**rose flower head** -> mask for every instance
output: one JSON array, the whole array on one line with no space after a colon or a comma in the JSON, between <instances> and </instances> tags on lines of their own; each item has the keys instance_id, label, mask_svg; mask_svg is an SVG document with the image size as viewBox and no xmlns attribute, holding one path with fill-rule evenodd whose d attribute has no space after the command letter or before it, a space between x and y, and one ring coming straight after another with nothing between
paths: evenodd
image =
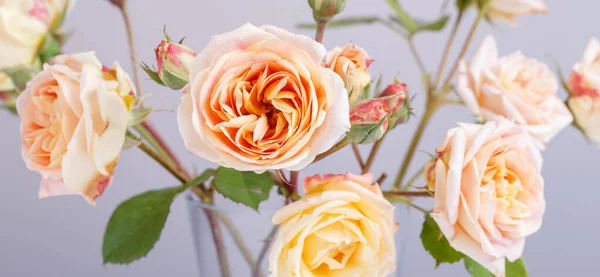
<instances>
[{"instance_id":1,"label":"rose flower head","mask_svg":"<svg viewBox=\"0 0 600 277\"><path fill-rule=\"evenodd\" d=\"M128 76L116 62L112 68L103 67L92 51L70 55L60 55L44 66L44 70L34 77L17 99L17 111L21 118L22 156L28 168L41 174L42 178L39 194L40 198L59 195L76 194L83 196L88 202L93 203L111 183L113 175L125 138L129 117L135 98L135 91Z\"/></svg>"},{"instance_id":2,"label":"rose flower head","mask_svg":"<svg viewBox=\"0 0 600 277\"><path fill-rule=\"evenodd\" d=\"M274 242L269 256L271 276L329 276L384 277L394 272L396 264L396 255L394 235L397 227L394 217L394 206L384 198L378 184L373 184L373 175L369 173L364 175L326 175L322 177L318 175L306 179L304 186L306 195L303 199L288 205L278 211L273 218L273 223L279 225L279 232Z\"/></svg>"},{"instance_id":3,"label":"rose flower head","mask_svg":"<svg viewBox=\"0 0 600 277\"><path fill-rule=\"evenodd\" d=\"M299 170L310 164L318 154L327 150L337 142L350 128L347 96L342 79L329 69L322 67L321 63L325 53L324 47L308 37L294 34L274 26L257 26L246 24L235 30L213 37L205 48L197 56L191 66L189 85L178 109L179 129L188 150L208 160L237 170L262 172L269 169L280 169Z\"/></svg>"}]
</instances>

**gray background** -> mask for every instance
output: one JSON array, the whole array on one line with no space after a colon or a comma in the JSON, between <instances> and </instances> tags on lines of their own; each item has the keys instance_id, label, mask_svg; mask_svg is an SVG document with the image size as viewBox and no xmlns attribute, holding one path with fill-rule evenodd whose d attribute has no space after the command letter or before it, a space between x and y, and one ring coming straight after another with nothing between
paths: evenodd
<instances>
[{"instance_id":1,"label":"gray background","mask_svg":"<svg viewBox=\"0 0 600 277\"><path fill-rule=\"evenodd\" d=\"M133 195L149 189L175 185L177 181L135 149L123 153L114 184L99 200L96 207L91 207L78 197L66 197L37 200L38 175L27 170L20 158L18 127L18 118L0 111L0 173L3 181L0 199L0 276L186 276L198 275L185 200L179 199L174 205L161 239L149 256L129 266L102 266L101 243L106 222L117 204ZM543 228L528 239L525 257L531 276L566 276L596 272L600 240L597 208L600 189L597 176L600 163L600 151L590 144L573 128L569 127L552 141L544 154L545 160L546 195L548 206ZM298 30L293 27L298 22L311 20L311 13L305 1L260 0L186 1L132 0L130 4L136 40L142 60L153 63L153 49L161 38L162 27L166 23L173 37L187 36L187 44L199 51L212 35L228 31L246 22L277 25L296 32L312 35L312 31ZM579 59L590 36L599 35L597 20L598 2L579 0L547 0L550 12L547 16L523 17L517 29L500 24L493 27L485 23L474 39L477 45L486 33L495 33L502 55L520 48L525 54L551 63L556 59L566 71ZM419 73L404 41L381 25L338 30L331 30L325 34L325 45L329 48L351 41L365 48L376 61L371 68L373 75L383 73L387 82L397 75L409 85L411 92L416 94L415 114L421 114L423 99ZM117 59L130 71L125 35L118 12L103 0L80 0L66 22L66 29L76 31L66 47L67 52L95 50L106 65ZM418 239L422 215L414 212L400 214L401 232L398 239L404 247L400 254L399 276L467 276L462 265L443 265L434 272L433 262L423 250ZM395 172L417 121L413 120L408 124L396 129L387 140L375 165L376 172ZM454 126L456 121L472 121L473 117L463 107L448 107L439 112L419 148L431 152L440 141L447 128ZM151 117L187 165L203 168L211 165L186 151L177 130L175 112L160 112ZM422 34L415 39L429 69L437 65L448 30L441 34ZM302 174L357 171L351 152L347 149L328 160L308 168ZM153 96L148 100L151 106L175 110L179 100L179 94L145 81L145 91ZM383 0L349 0L345 15L371 14L387 15L388 9ZM437 16L442 0L403 0L407 9L421 17ZM418 153L414 169L428 158L425 154ZM243 231L267 234L265 230L254 230L255 226L245 226ZM461 42L468 27L464 25L458 37ZM471 10L465 21L472 22L475 14Z\"/></svg>"}]
</instances>

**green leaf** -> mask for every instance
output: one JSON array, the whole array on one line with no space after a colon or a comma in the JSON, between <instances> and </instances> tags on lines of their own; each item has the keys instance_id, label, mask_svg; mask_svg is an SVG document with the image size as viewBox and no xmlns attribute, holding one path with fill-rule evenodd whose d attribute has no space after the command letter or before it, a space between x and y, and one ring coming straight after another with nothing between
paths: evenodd
<instances>
[{"instance_id":1,"label":"green leaf","mask_svg":"<svg viewBox=\"0 0 600 277\"><path fill-rule=\"evenodd\" d=\"M474 277L493 277L495 276L491 273L484 267L475 261L470 258L466 256L465 255L464 260L465 267L470 274ZM509 277L508 274L507 277Z\"/></svg>"},{"instance_id":2,"label":"green leaf","mask_svg":"<svg viewBox=\"0 0 600 277\"><path fill-rule=\"evenodd\" d=\"M463 254L457 251L451 247L448 241L441 231L439 227L432 217L426 212L425 218L420 237L423 245L426 251L430 253L436 261L436 267L442 263L454 263L460 261L464 256Z\"/></svg>"},{"instance_id":3,"label":"green leaf","mask_svg":"<svg viewBox=\"0 0 600 277\"><path fill-rule=\"evenodd\" d=\"M449 15L443 15L438 19L434 21L416 20L418 27L418 31L438 31L444 28L447 23L449 19Z\"/></svg>"},{"instance_id":4,"label":"green leaf","mask_svg":"<svg viewBox=\"0 0 600 277\"><path fill-rule=\"evenodd\" d=\"M165 86L165 85L156 71L152 69L145 63L141 63L140 65L144 72L155 82L160 85Z\"/></svg>"},{"instance_id":5,"label":"green leaf","mask_svg":"<svg viewBox=\"0 0 600 277\"><path fill-rule=\"evenodd\" d=\"M147 255L158 240L164 227L167 217L170 211L170 207L175 197L185 189L182 187L164 189L149 191L134 197L120 204L112 215L110 219L105 232L102 252L103 254L104 263L123 264L128 264Z\"/></svg>"},{"instance_id":6,"label":"green leaf","mask_svg":"<svg viewBox=\"0 0 600 277\"><path fill-rule=\"evenodd\" d=\"M120 204L113 213L106 228L102 250L104 263L123 264L128 264L147 255L159 239L168 215L170 211L170 207L175 197L189 187L203 182L212 176L213 170L207 170L199 176L181 186L177 187L149 191L133 197Z\"/></svg>"},{"instance_id":7,"label":"green leaf","mask_svg":"<svg viewBox=\"0 0 600 277\"><path fill-rule=\"evenodd\" d=\"M399 24L403 27L411 34L413 34L419 30L419 27L417 23L401 6L398 2L398 0L386 0L386 1L391 8L395 11L396 16L395 18Z\"/></svg>"},{"instance_id":8,"label":"green leaf","mask_svg":"<svg viewBox=\"0 0 600 277\"><path fill-rule=\"evenodd\" d=\"M506 277L527 277L528 275L525 264L522 258L510 263L507 259L506 262L506 266L505 264L506 272Z\"/></svg>"},{"instance_id":9,"label":"green leaf","mask_svg":"<svg viewBox=\"0 0 600 277\"><path fill-rule=\"evenodd\" d=\"M50 34L48 34L45 38L43 45L40 50L39 52L39 56L42 63L46 63L50 61L51 59L60 54L61 54L61 46L57 38Z\"/></svg>"},{"instance_id":10,"label":"green leaf","mask_svg":"<svg viewBox=\"0 0 600 277\"><path fill-rule=\"evenodd\" d=\"M511 262L507 260L505 262L505 277L528 277L528 275L523 259L518 259L517 261ZM465 256L464 260L465 266L468 272L474 277L493 277L495 276L484 267L480 264L470 258Z\"/></svg>"},{"instance_id":11,"label":"green leaf","mask_svg":"<svg viewBox=\"0 0 600 277\"><path fill-rule=\"evenodd\" d=\"M144 108L140 107L134 109L130 111L129 116L130 116L128 124L128 126L134 126L139 124L149 117L151 113L155 111L155 109L153 108Z\"/></svg>"},{"instance_id":12,"label":"green leaf","mask_svg":"<svg viewBox=\"0 0 600 277\"><path fill-rule=\"evenodd\" d=\"M241 172L230 168L220 167L216 172L214 179L214 184L217 191L227 198L231 199L235 202L243 204L257 210L261 201L268 199L271 189L274 185L270 174L266 172L259 174L252 172Z\"/></svg>"},{"instance_id":13,"label":"green leaf","mask_svg":"<svg viewBox=\"0 0 600 277\"><path fill-rule=\"evenodd\" d=\"M374 16L354 16L350 17L346 17L330 21L327 27L330 28L337 28L353 26L355 25L370 24L378 22L381 18ZM301 23L296 25L298 28L307 29L316 29L317 24L313 23Z\"/></svg>"}]
</instances>

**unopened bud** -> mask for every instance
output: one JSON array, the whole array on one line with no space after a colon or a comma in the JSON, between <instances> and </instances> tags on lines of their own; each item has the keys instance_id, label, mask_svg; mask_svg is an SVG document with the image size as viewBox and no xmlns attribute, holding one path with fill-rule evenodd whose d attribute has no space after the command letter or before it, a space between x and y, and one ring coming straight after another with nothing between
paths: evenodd
<instances>
[{"instance_id":1,"label":"unopened bud","mask_svg":"<svg viewBox=\"0 0 600 277\"><path fill-rule=\"evenodd\" d=\"M157 62L157 73L164 85L170 88L178 90L184 87L189 82L189 71L191 64L196 57L196 53L185 45L171 42L167 40L163 40L155 50Z\"/></svg>"},{"instance_id":2,"label":"unopened bud","mask_svg":"<svg viewBox=\"0 0 600 277\"><path fill-rule=\"evenodd\" d=\"M308 0L310 6L313 10L313 16L317 22L325 22L329 21L337 14L343 11L346 5L346 0Z\"/></svg>"},{"instance_id":3,"label":"unopened bud","mask_svg":"<svg viewBox=\"0 0 600 277\"><path fill-rule=\"evenodd\" d=\"M356 143L363 144L367 144L372 143L380 139L384 135L388 128L389 123L388 119L390 112L388 105L384 100L378 99L366 99L354 105L350 111L351 130L347 135L349 139Z\"/></svg>"},{"instance_id":4,"label":"unopened bud","mask_svg":"<svg viewBox=\"0 0 600 277\"><path fill-rule=\"evenodd\" d=\"M435 172L436 164L438 159L434 158L429 161L425 166L423 170L425 182L426 182L426 187L429 192L435 192Z\"/></svg>"},{"instance_id":5,"label":"unopened bud","mask_svg":"<svg viewBox=\"0 0 600 277\"><path fill-rule=\"evenodd\" d=\"M380 93L379 98L383 100L387 103L390 110L390 129L395 127L397 125L403 123L407 121L410 115L410 103L407 99L407 95L408 93L406 84L397 82L394 82L388 86L385 90Z\"/></svg>"},{"instance_id":6,"label":"unopened bud","mask_svg":"<svg viewBox=\"0 0 600 277\"><path fill-rule=\"evenodd\" d=\"M5 108L10 111L14 113L16 113L16 103L17 95L15 92L11 91L0 91L0 108Z\"/></svg>"}]
</instances>

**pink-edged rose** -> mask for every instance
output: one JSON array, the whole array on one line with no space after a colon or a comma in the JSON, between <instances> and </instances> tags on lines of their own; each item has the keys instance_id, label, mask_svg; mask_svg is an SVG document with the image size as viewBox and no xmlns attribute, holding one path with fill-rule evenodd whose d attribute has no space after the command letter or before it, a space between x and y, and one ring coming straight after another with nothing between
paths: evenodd
<instances>
[{"instance_id":1,"label":"pink-edged rose","mask_svg":"<svg viewBox=\"0 0 600 277\"><path fill-rule=\"evenodd\" d=\"M573 118L567 107L557 95L558 87L558 82L556 77L545 63L526 57L518 51L503 57L499 57L495 40L492 36L487 36L482 45L470 63L463 60L460 64L456 89L465 103L480 119L491 120L508 119L544 142L548 142L553 137L572 122Z\"/></svg>"},{"instance_id":2,"label":"pink-edged rose","mask_svg":"<svg viewBox=\"0 0 600 277\"><path fill-rule=\"evenodd\" d=\"M288 205L276 212L273 218L273 223L279 225L279 232L273 244L269 257L271 277L287 276L327 276L384 277L394 272L396 265L396 254L394 237L397 227L394 217L394 206L384 198L378 184L373 184L373 175L369 173L364 175L318 175L307 178L304 185L306 196L302 199Z\"/></svg>"},{"instance_id":3,"label":"pink-edged rose","mask_svg":"<svg viewBox=\"0 0 600 277\"><path fill-rule=\"evenodd\" d=\"M580 62L574 65L568 84L571 95L568 101L568 105L574 116L577 125L591 141L600 147L600 43L597 38L591 38Z\"/></svg>"},{"instance_id":4,"label":"pink-edged rose","mask_svg":"<svg viewBox=\"0 0 600 277\"><path fill-rule=\"evenodd\" d=\"M343 135L349 130L349 107L343 82L332 70L322 67L322 60L325 55L325 47L308 37L294 34L274 26L257 26L246 24L228 33L213 37L205 48L199 53L191 67L189 85L178 109L179 129L188 150L210 161L239 170L260 172L270 169L282 169L299 170L310 164L318 154L328 150Z\"/></svg>"},{"instance_id":5,"label":"pink-edged rose","mask_svg":"<svg viewBox=\"0 0 600 277\"><path fill-rule=\"evenodd\" d=\"M431 214L452 247L473 259L485 267L496 276L505 277L505 260L514 261L520 258L523 252L526 237L536 232L541 226L545 208L544 191L544 182L541 175L542 159L539 149L541 143L508 121L503 120L499 122L491 121L483 125L471 124L461 124L448 132L445 141L437 150L439 157L435 162L435 167L426 174L427 178L434 183L435 199L434 210Z\"/></svg>"},{"instance_id":6,"label":"pink-edged rose","mask_svg":"<svg viewBox=\"0 0 600 277\"><path fill-rule=\"evenodd\" d=\"M41 174L42 178L39 194L40 198L59 195L76 194L83 196L89 203L94 204L95 200L111 183L113 172L123 145L131 108L134 98L134 91L128 76L116 62L112 68L103 67L92 51L70 55L60 55L44 66L44 70L34 77L17 99L17 111L21 118L22 156L28 168Z\"/></svg>"}]
</instances>

